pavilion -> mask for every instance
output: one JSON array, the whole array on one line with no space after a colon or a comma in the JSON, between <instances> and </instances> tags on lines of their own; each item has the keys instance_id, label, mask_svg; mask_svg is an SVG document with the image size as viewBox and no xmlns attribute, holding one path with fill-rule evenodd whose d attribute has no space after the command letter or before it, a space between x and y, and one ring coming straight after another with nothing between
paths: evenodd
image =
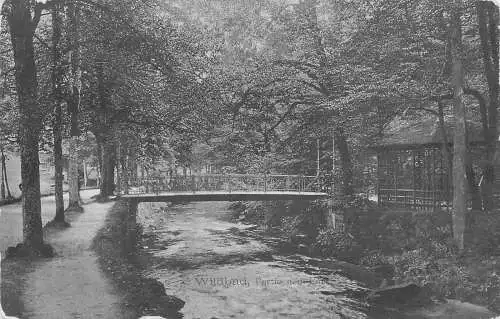
<instances>
[{"instance_id":1,"label":"pavilion","mask_svg":"<svg viewBox=\"0 0 500 319\"><path fill-rule=\"evenodd\" d=\"M426 116L409 120L395 119L382 133L380 138L370 147L375 151L377 160L376 189L379 205L393 205L417 209L424 209L447 208L451 206L452 198L452 186L451 163L444 147L447 144L448 150L452 152L453 131L454 124L451 119L445 119L443 128L439 123L438 117L433 116ZM472 156L473 166L477 177L480 172L477 161L485 144L479 123L467 122L469 148Z\"/></svg>"}]
</instances>

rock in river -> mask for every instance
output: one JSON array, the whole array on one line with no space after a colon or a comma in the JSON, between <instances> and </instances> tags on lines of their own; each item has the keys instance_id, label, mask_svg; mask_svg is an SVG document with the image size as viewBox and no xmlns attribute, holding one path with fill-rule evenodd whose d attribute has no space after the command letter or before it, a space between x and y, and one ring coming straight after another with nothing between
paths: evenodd
<instances>
[{"instance_id":1,"label":"rock in river","mask_svg":"<svg viewBox=\"0 0 500 319\"><path fill-rule=\"evenodd\" d=\"M488 319L492 318L496 315L485 307L484 307L465 302L461 302L457 300L447 300L446 302L405 312L405 318L410 319L482 319Z\"/></svg>"},{"instance_id":2,"label":"rock in river","mask_svg":"<svg viewBox=\"0 0 500 319\"><path fill-rule=\"evenodd\" d=\"M414 304L417 299L421 296L422 288L412 282L411 284L388 286L387 287L375 290L369 295L368 300L376 306L381 307L396 307L410 304Z\"/></svg>"}]
</instances>

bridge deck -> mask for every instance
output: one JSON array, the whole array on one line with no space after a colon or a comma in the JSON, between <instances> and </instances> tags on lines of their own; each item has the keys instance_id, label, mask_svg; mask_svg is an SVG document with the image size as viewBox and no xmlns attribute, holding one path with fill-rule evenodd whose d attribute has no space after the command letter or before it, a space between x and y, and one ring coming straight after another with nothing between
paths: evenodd
<instances>
[{"instance_id":1,"label":"bridge deck","mask_svg":"<svg viewBox=\"0 0 500 319\"><path fill-rule=\"evenodd\" d=\"M232 192L224 191L200 191L198 192L167 192L151 193L129 194L120 195L122 198L141 202L164 202L187 201L229 201L280 200L312 200L329 197L327 193L315 192L282 191L260 191L253 192L243 191L240 192L236 191Z\"/></svg>"}]
</instances>

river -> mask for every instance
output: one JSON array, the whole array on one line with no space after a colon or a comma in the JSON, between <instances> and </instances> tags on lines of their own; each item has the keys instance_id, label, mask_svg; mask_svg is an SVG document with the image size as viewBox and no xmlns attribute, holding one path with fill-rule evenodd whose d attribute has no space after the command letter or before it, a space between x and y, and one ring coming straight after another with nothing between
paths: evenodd
<instances>
[{"instance_id":1,"label":"river","mask_svg":"<svg viewBox=\"0 0 500 319\"><path fill-rule=\"evenodd\" d=\"M370 306L364 302L367 292L361 283L348 279L345 267L317 267L318 264L341 265L339 261L313 259L302 255L286 253L277 243L282 242L281 238L274 237L260 230L254 225L246 225L233 220L229 202L197 202L170 206L160 203L142 203L139 207L138 221L143 227L143 250L149 257L147 270L144 275L157 279L163 283L168 294L176 296L187 302L181 312L186 319L265 318L370 318L419 319L434 318L467 319L471 318L484 319L492 318L494 314L483 307L452 300L419 308L398 311L389 309L369 312Z\"/></svg>"},{"instance_id":2,"label":"river","mask_svg":"<svg viewBox=\"0 0 500 319\"><path fill-rule=\"evenodd\" d=\"M168 294L176 295L187 302L182 311L185 318L346 318L368 318L363 312L363 303L348 296L354 291L364 290L359 284L333 271L312 266L306 256L282 254L270 244L274 239L270 237L262 237L259 230L254 227L232 221L228 202L199 202L167 207L160 204L140 204L138 218L144 229L144 236L151 239L143 249L156 257L150 271L146 275L159 279L165 286Z\"/></svg>"}]
</instances>

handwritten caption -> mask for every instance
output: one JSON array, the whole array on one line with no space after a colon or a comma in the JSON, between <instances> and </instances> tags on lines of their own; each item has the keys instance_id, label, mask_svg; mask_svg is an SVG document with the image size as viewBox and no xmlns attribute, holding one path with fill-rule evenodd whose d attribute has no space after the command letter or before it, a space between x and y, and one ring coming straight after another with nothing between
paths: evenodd
<instances>
[{"instance_id":1,"label":"handwritten caption","mask_svg":"<svg viewBox=\"0 0 500 319\"><path fill-rule=\"evenodd\" d=\"M298 279L274 279L264 278L258 277L250 279L245 277L241 278L225 277L194 277L194 283L199 286L208 288L211 287L215 288L220 287L226 288L237 287L241 287L245 288L252 287L265 287L267 288L275 286L291 286L308 285L325 284L329 282L325 279L318 278Z\"/></svg>"}]
</instances>

